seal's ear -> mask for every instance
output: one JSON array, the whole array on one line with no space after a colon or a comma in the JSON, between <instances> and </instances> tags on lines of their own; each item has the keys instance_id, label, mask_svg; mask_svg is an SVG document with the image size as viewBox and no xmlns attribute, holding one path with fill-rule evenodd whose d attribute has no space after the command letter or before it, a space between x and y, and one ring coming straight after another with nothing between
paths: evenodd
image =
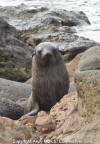
<instances>
[{"instance_id":1,"label":"seal's ear","mask_svg":"<svg viewBox=\"0 0 100 144\"><path fill-rule=\"evenodd\" d=\"M33 53L32 54L32 58L36 53L35 49Z\"/></svg>"}]
</instances>

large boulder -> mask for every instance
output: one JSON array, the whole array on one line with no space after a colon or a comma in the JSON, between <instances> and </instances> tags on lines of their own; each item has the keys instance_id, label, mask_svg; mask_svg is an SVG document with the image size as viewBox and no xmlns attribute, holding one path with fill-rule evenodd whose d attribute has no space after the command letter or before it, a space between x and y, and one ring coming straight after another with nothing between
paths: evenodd
<instances>
[{"instance_id":1,"label":"large boulder","mask_svg":"<svg viewBox=\"0 0 100 144\"><path fill-rule=\"evenodd\" d=\"M94 120L100 117L100 46L96 46L98 47L93 47L86 51L82 57L81 58L79 63L78 68L76 71L75 76L75 81L78 94L78 106L80 118L80 121L81 125L85 125L85 124Z\"/></svg>"},{"instance_id":2,"label":"large boulder","mask_svg":"<svg viewBox=\"0 0 100 144\"><path fill-rule=\"evenodd\" d=\"M11 144L26 143L35 143L36 141L38 142L40 140L36 134L35 135L35 131L33 134L33 129L26 127L28 126L23 126L20 122L11 120L11 119L6 118L2 117L0 117L0 144Z\"/></svg>"},{"instance_id":3,"label":"large boulder","mask_svg":"<svg viewBox=\"0 0 100 144\"><path fill-rule=\"evenodd\" d=\"M12 101L8 99L4 98L0 98L0 116L7 117L15 120L19 119L23 114L24 116L24 108Z\"/></svg>"},{"instance_id":4,"label":"large boulder","mask_svg":"<svg viewBox=\"0 0 100 144\"><path fill-rule=\"evenodd\" d=\"M69 80L72 81L74 80L74 76L75 70L76 70L80 59L82 55L82 53L78 54L76 57L75 55L75 59L74 57L69 63L66 63L66 67L68 71L69 75ZM65 61L66 57L65 59L66 55L64 58Z\"/></svg>"},{"instance_id":5,"label":"large boulder","mask_svg":"<svg viewBox=\"0 0 100 144\"><path fill-rule=\"evenodd\" d=\"M12 81L1 78L0 79L0 98L4 98L9 99L15 102L19 101L17 100L26 99L27 100L31 93L31 85L30 85L23 83Z\"/></svg>"},{"instance_id":6,"label":"large boulder","mask_svg":"<svg viewBox=\"0 0 100 144\"><path fill-rule=\"evenodd\" d=\"M21 41L17 38L19 32L14 27L10 25L2 18L0 18L0 77L9 79L14 80L21 81L25 81L26 79L30 77L31 73L31 62L32 48L28 46Z\"/></svg>"},{"instance_id":7,"label":"large boulder","mask_svg":"<svg viewBox=\"0 0 100 144\"><path fill-rule=\"evenodd\" d=\"M0 116L8 117L12 119L19 119L23 114L24 116L24 110L26 106L29 95L30 97L31 91L31 85L30 85L23 83L12 81L1 78L0 79Z\"/></svg>"},{"instance_id":8,"label":"large boulder","mask_svg":"<svg viewBox=\"0 0 100 144\"><path fill-rule=\"evenodd\" d=\"M67 144L79 144L77 143L84 144L99 144L100 142L100 119L98 120L97 120L87 125L70 136L63 139L63 142Z\"/></svg>"}]
</instances>

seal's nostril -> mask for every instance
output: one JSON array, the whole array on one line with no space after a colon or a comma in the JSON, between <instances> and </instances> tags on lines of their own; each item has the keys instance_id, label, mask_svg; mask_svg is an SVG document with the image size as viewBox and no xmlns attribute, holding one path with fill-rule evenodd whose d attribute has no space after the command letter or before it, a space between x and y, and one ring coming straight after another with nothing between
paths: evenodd
<instances>
[{"instance_id":1,"label":"seal's nostril","mask_svg":"<svg viewBox=\"0 0 100 144\"><path fill-rule=\"evenodd\" d=\"M48 53L44 53L42 56L43 59L50 59L52 57L52 53L50 52L46 52Z\"/></svg>"},{"instance_id":2,"label":"seal's nostril","mask_svg":"<svg viewBox=\"0 0 100 144\"><path fill-rule=\"evenodd\" d=\"M49 57L53 56L52 55L51 53L48 53L44 56Z\"/></svg>"}]
</instances>

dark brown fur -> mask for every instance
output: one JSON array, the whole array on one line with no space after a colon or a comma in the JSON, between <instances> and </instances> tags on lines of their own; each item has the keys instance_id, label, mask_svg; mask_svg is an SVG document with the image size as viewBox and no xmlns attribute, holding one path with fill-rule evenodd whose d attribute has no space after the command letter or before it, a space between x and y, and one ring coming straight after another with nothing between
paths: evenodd
<instances>
[{"instance_id":1,"label":"dark brown fur","mask_svg":"<svg viewBox=\"0 0 100 144\"><path fill-rule=\"evenodd\" d=\"M61 55L58 50L52 43L46 42L37 46L36 50L36 54L37 55L33 56L32 65L32 94L29 99L27 107L27 112L33 111L32 112L27 114L29 115L33 115L37 113L39 111L37 110L42 110L49 111L53 105L55 105L67 92L68 94L69 84L69 78L67 70Z\"/></svg>"}]
</instances>

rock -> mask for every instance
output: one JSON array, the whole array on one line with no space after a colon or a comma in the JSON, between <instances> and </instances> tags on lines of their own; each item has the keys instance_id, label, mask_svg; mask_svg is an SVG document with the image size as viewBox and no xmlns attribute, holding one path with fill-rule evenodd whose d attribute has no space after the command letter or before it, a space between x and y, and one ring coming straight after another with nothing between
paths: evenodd
<instances>
[{"instance_id":1,"label":"rock","mask_svg":"<svg viewBox=\"0 0 100 144\"><path fill-rule=\"evenodd\" d=\"M20 32L18 36L19 39L31 46L34 47L40 43L46 41L52 42L59 47L60 52L64 55L65 53L66 55L66 61L69 61L73 59L77 54L82 52L93 46L97 45L97 43L91 40L75 35L76 31L73 27L77 26L90 24L90 23L86 15L81 11L79 12L55 9L51 10L46 8L40 8L36 7L29 10L25 5L20 5L22 6L14 7L5 7L0 9L1 15L8 20L8 22L17 28L20 29ZM14 20L15 18L16 23L12 22L12 18ZM8 15L9 13L9 17ZM30 22L29 20L30 18Z\"/></svg>"},{"instance_id":2,"label":"rock","mask_svg":"<svg viewBox=\"0 0 100 144\"><path fill-rule=\"evenodd\" d=\"M66 118L64 122L61 127L56 130L56 134L55 134L57 139L59 139L62 140L63 143L63 140L63 139L67 137L73 133L79 130L80 129L79 118L78 111L76 111L74 112L68 116ZM58 135L58 138L57 137Z\"/></svg>"},{"instance_id":3,"label":"rock","mask_svg":"<svg viewBox=\"0 0 100 144\"><path fill-rule=\"evenodd\" d=\"M45 12L36 14L33 18L35 22L34 23L31 27L26 30L21 31L19 38L29 45L33 46L34 47L38 44L45 41L53 42L58 47L60 52L64 55L66 54L66 60L67 62L73 59L77 54L82 52L91 47L92 46L97 45L97 43L91 40L81 37L77 36L75 33L75 28L72 27L72 26L84 24L88 23L85 17L87 16L81 12L77 13L72 11L60 10L56 10L49 10Z\"/></svg>"},{"instance_id":4,"label":"rock","mask_svg":"<svg viewBox=\"0 0 100 144\"><path fill-rule=\"evenodd\" d=\"M54 130L55 130L56 126L56 125L52 120L50 116L50 115L43 111L42 111L38 113L35 123L37 129L42 135L45 134L47 135L49 133Z\"/></svg>"},{"instance_id":5,"label":"rock","mask_svg":"<svg viewBox=\"0 0 100 144\"><path fill-rule=\"evenodd\" d=\"M38 27L39 31L38 33L38 31L34 31L33 29L30 31L23 31L24 34L20 36L23 41L29 45L33 46L34 47L38 44L43 42L45 41L54 43L59 49L59 50L63 56L64 55L66 54L66 62L68 62L74 58L77 54L83 52L89 48L93 46L97 45L97 43L91 40L81 37L78 36L72 33L67 32L66 30L62 31L58 29L57 31L52 31L52 26L47 26L51 28L47 28L46 30L46 26L40 26L42 27ZM65 29L65 28L66 27L62 28ZM54 29L54 26L53 27ZM56 28L57 30L57 27Z\"/></svg>"},{"instance_id":6,"label":"rock","mask_svg":"<svg viewBox=\"0 0 100 144\"><path fill-rule=\"evenodd\" d=\"M76 89L74 81L70 82L70 84L68 93L71 93L76 91Z\"/></svg>"},{"instance_id":7,"label":"rock","mask_svg":"<svg viewBox=\"0 0 100 144\"><path fill-rule=\"evenodd\" d=\"M66 63L66 65L69 75L70 81L74 80L74 75L76 68L77 70L78 63L82 55L82 54L83 53L79 54L74 58L73 59L73 60L68 63ZM65 60L65 57L64 58Z\"/></svg>"},{"instance_id":8,"label":"rock","mask_svg":"<svg viewBox=\"0 0 100 144\"><path fill-rule=\"evenodd\" d=\"M28 99L29 95L30 97L31 91L31 86L27 84L13 81L8 80L0 78L0 98L4 98L9 99L15 102L19 101L17 100L26 99L24 98Z\"/></svg>"},{"instance_id":9,"label":"rock","mask_svg":"<svg viewBox=\"0 0 100 144\"><path fill-rule=\"evenodd\" d=\"M39 12L44 12L48 10L48 8L44 7L35 7L37 8L33 8L25 11L27 12L25 13L29 13L33 14ZM24 10L23 13L25 12Z\"/></svg>"},{"instance_id":10,"label":"rock","mask_svg":"<svg viewBox=\"0 0 100 144\"><path fill-rule=\"evenodd\" d=\"M13 81L8 80L0 78L0 115L3 116L8 117L12 119L19 119L24 113L24 109L26 106L29 95L30 97L31 91L31 86L27 84Z\"/></svg>"},{"instance_id":11,"label":"rock","mask_svg":"<svg viewBox=\"0 0 100 144\"><path fill-rule=\"evenodd\" d=\"M24 83L32 85L32 78L29 79Z\"/></svg>"},{"instance_id":12,"label":"rock","mask_svg":"<svg viewBox=\"0 0 100 144\"><path fill-rule=\"evenodd\" d=\"M41 18L45 21L42 21L47 23L48 24L62 25L61 24L63 25L70 26L75 26L80 24L84 24L82 23L86 24L90 24L90 23L86 15L84 14L86 13L80 12L70 11L58 9L56 9L51 11L47 13L46 12L46 16L50 15L50 17L45 17Z\"/></svg>"},{"instance_id":13,"label":"rock","mask_svg":"<svg viewBox=\"0 0 100 144\"><path fill-rule=\"evenodd\" d=\"M65 20L64 23L69 26L75 26L76 25L85 23L86 24L90 24L89 20L85 13L81 11L77 12L73 11L69 11L61 9L57 9L55 10L54 10L50 12L51 14L52 15L57 16Z\"/></svg>"},{"instance_id":14,"label":"rock","mask_svg":"<svg viewBox=\"0 0 100 144\"><path fill-rule=\"evenodd\" d=\"M82 128L81 129L70 136L63 139L63 142L67 144L72 144L70 143L77 144L75 143L88 144L99 144L100 142L100 119L99 119L95 121L91 123L90 123L84 127Z\"/></svg>"},{"instance_id":15,"label":"rock","mask_svg":"<svg viewBox=\"0 0 100 144\"><path fill-rule=\"evenodd\" d=\"M23 108L19 105L12 101L5 98L0 98L0 116L11 118L11 119L16 120L20 118L24 113L24 108Z\"/></svg>"},{"instance_id":16,"label":"rock","mask_svg":"<svg viewBox=\"0 0 100 144\"><path fill-rule=\"evenodd\" d=\"M81 11L77 12L73 11L69 11L61 9L55 9L51 10L47 8L38 6L32 6L32 8L30 9L26 6L28 5L21 4L23 5L8 7L0 7L0 16L2 16L9 21L10 24L17 27L19 29L28 29L29 27L33 27L32 28L36 25L42 22L48 24L46 23L51 24L60 25L73 26L86 24L90 24L90 23L85 13ZM28 18L30 18L30 21L28 21ZM13 22L12 23L12 19L13 17ZM15 19L16 21L15 23L14 21Z\"/></svg>"},{"instance_id":17,"label":"rock","mask_svg":"<svg viewBox=\"0 0 100 144\"><path fill-rule=\"evenodd\" d=\"M3 144L16 144L25 142L25 143L29 142L34 143L35 140L39 141L38 135L37 137L34 131L34 133L33 133L31 128L29 128L23 125L18 121L14 121L10 119L2 117L0 117L0 143Z\"/></svg>"},{"instance_id":18,"label":"rock","mask_svg":"<svg viewBox=\"0 0 100 144\"><path fill-rule=\"evenodd\" d=\"M20 98L20 99L16 101L16 103L24 108L26 108L27 103L28 99L28 95L26 98Z\"/></svg>"},{"instance_id":19,"label":"rock","mask_svg":"<svg viewBox=\"0 0 100 144\"><path fill-rule=\"evenodd\" d=\"M69 94L68 94L63 97L60 101L60 102L55 105L51 110L50 112L50 116L53 122L54 121L56 124L56 129L54 131L49 134L48 134L46 138L52 139L59 140L67 134L65 133L70 134L72 131L70 131L69 126L71 129L71 125L72 123L72 127L73 131L76 130L76 127L78 128L78 125L76 125L76 126L75 128L74 121L76 124L77 118L78 118L76 113L74 117L74 114L70 116L70 114L74 108L77 103L77 96L76 92L74 92ZM68 124L67 125L67 126L64 125Z\"/></svg>"},{"instance_id":20,"label":"rock","mask_svg":"<svg viewBox=\"0 0 100 144\"><path fill-rule=\"evenodd\" d=\"M99 70L100 68L100 46L98 47L94 47L90 49L87 51L86 52L81 59L80 64L79 62L79 67L80 71L95 70Z\"/></svg>"},{"instance_id":21,"label":"rock","mask_svg":"<svg viewBox=\"0 0 100 144\"><path fill-rule=\"evenodd\" d=\"M25 44L17 38L18 34L19 34L18 30L17 30L12 26L7 23L4 19L0 18L0 36L1 34L0 41L0 76L3 78L5 78L18 81L24 81L28 78L30 77L31 73L31 58L32 48Z\"/></svg>"},{"instance_id":22,"label":"rock","mask_svg":"<svg viewBox=\"0 0 100 144\"><path fill-rule=\"evenodd\" d=\"M97 43L91 40L75 35L76 31L73 27L87 24L91 24L90 23L86 15L81 11L79 12L55 9L51 10L46 8L43 8L41 11L41 8L36 7L29 10L24 4L24 6L22 5L23 6L9 8L9 7L4 8L0 9L1 15L3 15L8 21L11 24L17 28L21 30L19 35L18 37L24 42L33 47L34 47L40 43L46 41L54 42L58 47L59 45L59 49L62 54L66 54L66 61L70 61L71 60L79 53L84 51L92 46L96 45ZM12 18L16 20L16 23L12 22ZM9 16L8 18L8 14L9 12ZM30 20L30 21L28 20L29 18ZM24 22L23 20L24 17ZM19 23L20 21L20 25Z\"/></svg>"},{"instance_id":23,"label":"rock","mask_svg":"<svg viewBox=\"0 0 100 144\"><path fill-rule=\"evenodd\" d=\"M44 136L45 139L52 139L50 138L57 140L58 136L66 135L66 131L69 135L70 134L75 130L78 129L78 124L76 126L76 123L78 123L78 117L78 113L74 111L73 110L75 107L77 103L77 94L78 93L74 92L67 95L66 95L53 107L52 108L48 113L44 111L40 111L37 116L24 116L20 119L22 124L24 124L30 127L34 128L38 131L40 136ZM71 125L72 127L71 132L70 131L69 126L71 129ZM65 127L65 126L68 121L67 127ZM71 112L73 111L73 113Z\"/></svg>"},{"instance_id":24,"label":"rock","mask_svg":"<svg viewBox=\"0 0 100 144\"><path fill-rule=\"evenodd\" d=\"M34 128L38 131L40 136L45 136L45 137L53 131L55 130L56 126L56 124L52 120L49 114L44 111L40 111L36 116L22 116L20 120L21 123L27 126Z\"/></svg>"},{"instance_id":25,"label":"rock","mask_svg":"<svg viewBox=\"0 0 100 144\"><path fill-rule=\"evenodd\" d=\"M32 128L36 129L35 120L36 122L36 116L25 116L25 115L21 117L20 120L21 124L25 125Z\"/></svg>"},{"instance_id":26,"label":"rock","mask_svg":"<svg viewBox=\"0 0 100 144\"><path fill-rule=\"evenodd\" d=\"M36 6L32 6L31 10L27 5L23 4L20 5L16 6L6 6L0 7L0 16L4 18L6 20L12 25L18 29L26 29L33 26L35 22L33 18L34 18L35 15L38 15L39 12L40 14L44 12L48 11L48 8L39 6L40 7ZM30 17L30 21L29 23L29 19Z\"/></svg>"},{"instance_id":27,"label":"rock","mask_svg":"<svg viewBox=\"0 0 100 144\"><path fill-rule=\"evenodd\" d=\"M70 93L66 95L61 99L59 103L58 103L50 110L50 114L53 120L57 125L57 127L60 127L65 120L66 118L70 113L73 109L77 103L77 96L76 92L72 92L74 93Z\"/></svg>"},{"instance_id":28,"label":"rock","mask_svg":"<svg viewBox=\"0 0 100 144\"><path fill-rule=\"evenodd\" d=\"M69 135L80 128L78 117L78 111L72 110L75 108L77 101L77 94L78 93L74 92L72 93L71 93L67 95L64 96L59 103L54 106L50 112L50 115L52 119L56 124L56 129L52 132L49 134L48 134L46 138L49 139L55 139L57 142L57 140L59 141L63 140L61 139L67 136L65 135Z\"/></svg>"},{"instance_id":29,"label":"rock","mask_svg":"<svg viewBox=\"0 0 100 144\"><path fill-rule=\"evenodd\" d=\"M76 71L75 76L75 81L78 94L78 107L80 118L80 122L82 126L100 117L100 46L96 47L93 47L86 51L82 57L81 58L79 63L78 68Z\"/></svg>"},{"instance_id":30,"label":"rock","mask_svg":"<svg viewBox=\"0 0 100 144\"><path fill-rule=\"evenodd\" d=\"M76 35L69 35L69 39L71 40L66 39L65 43L61 43L63 44L59 46L59 49L62 54L65 55L65 61L68 62L72 60L76 55L83 52L93 46L99 45L99 44L91 40L87 39L83 37L80 37Z\"/></svg>"}]
</instances>

